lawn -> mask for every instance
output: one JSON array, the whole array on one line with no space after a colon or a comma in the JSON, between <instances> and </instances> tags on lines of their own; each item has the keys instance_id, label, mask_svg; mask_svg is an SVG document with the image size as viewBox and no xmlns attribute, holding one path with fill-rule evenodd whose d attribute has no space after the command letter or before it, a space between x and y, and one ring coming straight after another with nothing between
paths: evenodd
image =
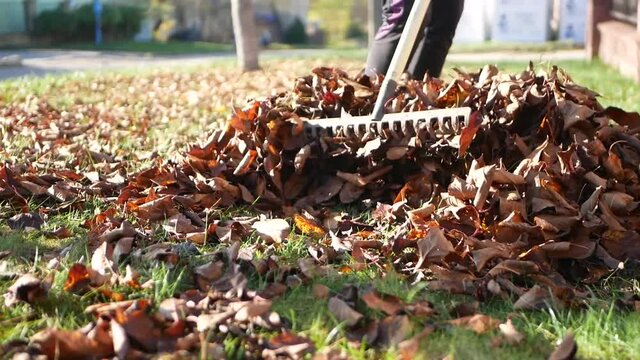
<instances>
[{"instance_id":1,"label":"lawn","mask_svg":"<svg viewBox=\"0 0 640 360\"><path fill-rule=\"evenodd\" d=\"M205 142L211 133L224 126L234 108L250 97L261 97L291 89L294 77L308 74L314 66L337 66L355 74L361 65L361 59L341 60L332 58L268 60L259 73L242 74L227 61L211 66L169 72L152 70L136 73L81 74L26 79L0 83L0 158L10 164L33 164L37 171L68 169L81 174L106 171L110 174L129 174L155 166L162 160L181 161L190 145ZM403 275L390 271L382 273L374 266L360 266L351 258L335 265L336 271L292 285L281 295L274 298L271 309L279 314L294 333L302 334L311 340L319 352L335 350L353 359L398 358L401 353L397 348L377 349L349 344L346 327L328 308L326 299L316 293L322 284L335 294L356 288L361 293L371 288L396 297L408 304L430 302L437 313L426 320L412 318L413 334L432 326L435 330L419 342L422 358L477 359L545 359L568 332L574 333L580 359L640 359L640 311L620 311L620 300L624 293L640 294L638 271L632 266L609 274L588 288L587 300L582 308L544 307L540 310L513 311L514 298L492 299L480 303L478 312L504 322L508 317L525 339L518 344L497 343L498 329L479 334L465 328L443 325L457 317L450 311L455 305L472 303L474 298L467 295L453 295L430 289L425 282L412 283ZM79 329L94 319L83 310L91 304L117 299L98 288L79 294L64 289L72 264L90 265L96 249L94 228L85 224L114 205L116 198L98 196L66 201L64 197L53 206L51 200L35 197L27 203L28 211L48 210L47 221L40 230L11 230L6 220L22 211L18 205L2 200L0 192L0 293L5 293L15 281L15 274L32 272L42 279L51 276L51 288L44 300L34 306L24 303L0 307L0 339L5 343L27 339L45 328ZM197 286L192 272L195 267L206 263L215 252L228 251L229 245L221 242L191 242L176 238L170 230L157 223L145 226L147 244L181 244L178 262L144 261L132 254L129 263L139 274L138 286L115 285L111 290L127 299L148 299L154 306ZM571 75L575 82L599 92L601 104L616 106L629 111L640 111L640 87L599 62L568 61L557 64ZM255 259L277 258L279 266L299 267L299 261L306 258L314 237L294 231L282 245L264 248L255 232L241 238L241 249L254 252ZM251 206L213 206L206 218L218 222L250 216L271 215ZM221 343L221 351L229 358L242 358L242 349L251 343L231 330ZM363 222L374 222L361 206L335 208ZM247 271L249 289L263 289L270 281L265 275ZM447 64L446 78L453 76L453 67L475 72L485 64ZM83 132L70 140L62 136L53 141L46 141L46 135L75 130L79 127ZM497 64L502 71L516 73L527 67L522 63ZM46 113L59 112L66 121L58 123L49 122ZM365 315L373 319L383 319L383 312L368 308ZM267 339L275 334L272 330L257 333ZM538 70L550 70L550 64L536 64ZM114 159L106 165L100 165L100 159ZM143 51L157 52L155 47ZM213 51L206 45L202 51Z\"/></svg>"},{"instance_id":2,"label":"lawn","mask_svg":"<svg viewBox=\"0 0 640 360\"><path fill-rule=\"evenodd\" d=\"M39 44L31 45L30 48L100 51L143 53L157 55L182 55L216 53L222 52L226 53L234 51L234 45L230 43L218 43L199 41L172 41L162 42L154 41L148 42L126 41L108 41L98 45L93 42L78 42L54 44ZM496 42L487 41L479 44L454 44L450 50L451 54L460 53L517 52L547 52L578 49L575 44L569 42L553 41L531 44ZM365 54L362 41L352 39L324 45L272 43L264 49L271 50L314 49L320 48L337 51L343 56L354 57L361 57ZM9 46L8 49L22 48L20 46Z\"/></svg>"}]
</instances>

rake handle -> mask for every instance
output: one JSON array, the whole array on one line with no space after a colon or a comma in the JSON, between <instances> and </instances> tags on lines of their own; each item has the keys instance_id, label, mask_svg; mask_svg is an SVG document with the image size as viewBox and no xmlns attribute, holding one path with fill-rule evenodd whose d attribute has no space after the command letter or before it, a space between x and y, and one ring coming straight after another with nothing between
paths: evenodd
<instances>
[{"instance_id":1,"label":"rake handle","mask_svg":"<svg viewBox=\"0 0 640 360\"><path fill-rule=\"evenodd\" d=\"M428 10L431 0L415 0L408 17L404 28L391 61L381 85L372 115L373 121L379 121L384 115L385 104L389 97L394 93L397 86L397 81L407 67L410 55L417 39Z\"/></svg>"}]
</instances>

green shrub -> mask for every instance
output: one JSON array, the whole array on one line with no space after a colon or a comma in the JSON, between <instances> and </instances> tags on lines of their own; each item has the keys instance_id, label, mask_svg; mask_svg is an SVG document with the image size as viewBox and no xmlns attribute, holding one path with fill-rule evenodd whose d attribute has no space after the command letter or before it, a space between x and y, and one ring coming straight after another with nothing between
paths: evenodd
<instances>
[{"instance_id":1,"label":"green shrub","mask_svg":"<svg viewBox=\"0 0 640 360\"><path fill-rule=\"evenodd\" d=\"M304 23L300 19L296 17L294 21L287 27L283 34L283 42L289 44L307 44L308 40Z\"/></svg>"},{"instance_id":2,"label":"green shrub","mask_svg":"<svg viewBox=\"0 0 640 360\"><path fill-rule=\"evenodd\" d=\"M350 39L363 39L367 38L368 34L367 33L362 27L362 26L354 22L350 22L348 26L346 31L345 38Z\"/></svg>"},{"instance_id":3,"label":"green shrub","mask_svg":"<svg viewBox=\"0 0 640 360\"><path fill-rule=\"evenodd\" d=\"M76 28L76 18L70 13L66 11L61 6L52 10L44 11L37 16L34 21L33 35L40 37L48 36L55 41L65 41L73 37L74 32Z\"/></svg>"},{"instance_id":4,"label":"green shrub","mask_svg":"<svg viewBox=\"0 0 640 360\"><path fill-rule=\"evenodd\" d=\"M66 41L88 41L93 39L95 35L95 18L92 4L86 4L70 11L65 11L62 7L52 10L44 11L37 16L34 21L34 35L40 37L50 37L55 41L61 42ZM104 5L101 22L104 40L129 39L139 31L144 14L142 9L134 6L114 5Z\"/></svg>"}]
</instances>

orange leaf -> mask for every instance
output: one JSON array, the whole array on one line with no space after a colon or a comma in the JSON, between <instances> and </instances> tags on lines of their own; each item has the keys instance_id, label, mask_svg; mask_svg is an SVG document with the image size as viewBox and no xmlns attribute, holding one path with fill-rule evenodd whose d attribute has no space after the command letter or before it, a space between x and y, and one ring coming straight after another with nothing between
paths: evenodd
<instances>
[{"instance_id":1,"label":"orange leaf","mask_svg":"<svg viewBox=\"0 0 640 360\"><path fill-rule=\"evenodd\" d=\"M88 268L84 265L79 263L75 263L70 269L66 280L64 286L65 291L75 292L87 286L90 282L90 274Z\"/></svg>"},{"instance_id":2,"label":"orange leaf","mask_svg":"<svg viewBox=\"0 0 640 360\"><path fill-rule=\"evenodd\" d=\"M469 147L482 123L482 118L481 113L477 111L472 113L469 120L469 124L462 130L460 138L459 157L461 157L465 155Z\"/></svg>"},{"instance_id":3,"label":"orange leaf","mask_svg":"<svg viewBox=\"0 0 640 360\"><path fill-rule=\"evenodd\" d=\"M318 224L314 221L308 219L298 214L294 214L294 222L296 227L302 234L307 235L311 237L317 238L321 238L326 235L326 231Z\"/></svg>"}]
</instances>

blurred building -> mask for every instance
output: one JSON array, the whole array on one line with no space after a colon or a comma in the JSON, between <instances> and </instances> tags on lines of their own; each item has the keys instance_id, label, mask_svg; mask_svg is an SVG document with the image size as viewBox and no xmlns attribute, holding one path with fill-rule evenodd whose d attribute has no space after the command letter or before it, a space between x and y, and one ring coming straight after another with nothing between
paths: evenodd
<instances>
[{"instance_id":1,"label":"blurred building","mask_svg":"<svg viewBox=\"0 0 640 360\"><path fill-rule=\"evenodd\" d=\"M148 34L159 31L164 39L198 40L227 43L233 41L233 32L230 0L101 0L104 5L113 4L135 5L148 9L148 17L142 27L145 33L136 39L149 39ZM27 40L35 18L44 11L54 9L60 6L71 8L93 2L93 0L0 0L0 38L23 38ZM309 0L254 0L259 34L265 39L276 41L283 31L298 18L305 25L309 8Z\"/></svg>"},{"instance_id":2,"label":"blurred building","mask_svg":"<svg viewBox=\"0 0 640 360\"><path fill-rule=\"evenodd\" d=\"M640 82L640 25L638 21L638 15L640 11L638 0L589 0L587 23L587 53L591 58L598 57L604 62L614 67L624 74L630 76Z\"/></svg>"},{"instance_id":3,"label":"blurred building","mask_svg":"<svg viewBox=\"0 0 640 360\"><path fill-rule=\"evenodd\" d=\"M199 40L224 43L233 41L233 27L231 21L231 9L230 0L173 0L175 25L173 37L188 40ZM271 42L277 40L281 33L285 29L297 18L305 23L309 5L309 0L254 0L258 33L263 39L268 37Z\"/></svg>"},{"instance_id":4,"label":"blurred building","mask_svg":"<svg viewBox=\"0 0 640 360\"><path fill-rule=\"evenodd\" d=\"M467 0L465 4L464 11L456 32L455 43L468 43L488 41L517 43L555 41L571 42L577 45L585 45L587 6L588 0Z\"/></svg>"}]
</instances>

